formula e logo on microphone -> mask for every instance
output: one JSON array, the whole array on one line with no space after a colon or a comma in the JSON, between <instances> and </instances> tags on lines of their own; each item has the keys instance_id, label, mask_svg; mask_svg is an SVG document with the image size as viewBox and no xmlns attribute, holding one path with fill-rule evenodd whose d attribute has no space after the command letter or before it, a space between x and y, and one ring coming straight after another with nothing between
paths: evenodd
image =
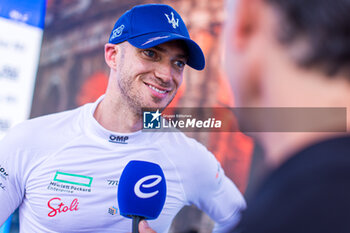
<instances>
[{"instance_id":1,"label":"formula e logo on microphone","mask_svg":"<svg viewBox=\"0 0 350 233\"><path fill-rule=\"evenodd\" d=\"M127 136L120 136L110 135L109 138L109 142L121 144L128 144L127 141L130 138Z\"/></svg>"},{"instance_id":2,"label":"formula e logo on microphone","mask_svg":"<svg viewBox=\"0 0 350 233\"><path fill-rule=\"evenodd\" d=\"M160 183L162 179L162 177L158 175L149 175L142 178L138 181L137 182L134 187L134 191L137 197L145 199L148 198L150 198L158 194L159 192L159 190L153 192L147 193L141 191L141 187L145 189L154 187ZM143 184L146 182L153 179L155 179L154 181L148 184Z\"/></svg>"}]
</instances>

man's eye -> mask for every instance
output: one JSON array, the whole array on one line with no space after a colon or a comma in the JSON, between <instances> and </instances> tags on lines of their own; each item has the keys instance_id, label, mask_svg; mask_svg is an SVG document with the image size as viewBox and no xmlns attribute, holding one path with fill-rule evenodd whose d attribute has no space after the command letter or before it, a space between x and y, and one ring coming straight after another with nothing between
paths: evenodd
<instances>
[{"instance_id":1,"label":"man's eye","mask_svg":"<svg viewBox=\"0 0 350 233\"><path fill-rule=\"evenodd\" d=\"M183 61L176 61L175 64L177 67L182 68L186 65L185 64Z\"/></svg>"},{"instance_id":2,"label":"man's eye","mask_svg":"<svg viewBox=\"0 0 350 233\"><path fill-rule=\"evenodd\" d=\"M153 58L157 55L156 54L154 51L150 50L144 50L143 53L147 56L151 58Z\"/></svg>"}]
</instances>

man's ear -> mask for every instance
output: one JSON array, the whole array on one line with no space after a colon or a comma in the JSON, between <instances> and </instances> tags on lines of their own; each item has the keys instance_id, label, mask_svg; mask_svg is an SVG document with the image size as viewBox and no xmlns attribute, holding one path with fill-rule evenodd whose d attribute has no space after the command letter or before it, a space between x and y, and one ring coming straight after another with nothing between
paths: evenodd
<instances>
[{"instance_id":1,"label":"man's ear","mask_svg":"<svg viewBox=\"0 0 350 233\"><path fill-rule=\"evenodd\" d=\"M261 16L261 10L263 0L235 0L237 1L235 9L231 16L234 22L231 26L234 28L231 31L233 35L230 35L234 47L239 50L244 49L247 45L253 34L259 30L259 23Z\"/></svg>"},{"instance_id":2,"label":"man's ear","mask_svg":"<svg viewBox=\"0 0 350 233\"><path fill-rule=\"evenodd\" d=\"M106 44L105 45L104 51L105 53L105 60L107 64L110 68L115 70L116 68L116 58L118 51L119 47L114 44L108 43Z\"/></svg>"}]
</instances>

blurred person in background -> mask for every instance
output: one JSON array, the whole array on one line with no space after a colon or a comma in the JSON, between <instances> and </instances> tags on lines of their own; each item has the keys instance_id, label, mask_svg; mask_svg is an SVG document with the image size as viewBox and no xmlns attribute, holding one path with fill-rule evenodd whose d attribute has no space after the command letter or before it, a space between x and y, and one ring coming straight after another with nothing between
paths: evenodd
<instances>
[{"instance_id":1,"label":"blurred person in background","mask_svg":"<svg viewBox=\"0 0 350 233\"><path fill-rule=\"evenodd\" d=\"M164 171L167 185L167 195L164 208L158 219L150 222L150 226L159 232L167 232L174 217L184 205L195 205L209 215L217 223L213 232L225 232L238 222L241 209L245 208L245 201L237 188L225 175L219 163L207 149L196 141L187 137L182 133L142 132L142 107L164 109L172 100L182 82L184 68L186 64L195 69L202 70L205 64L204 56L200 47L190 39L187 29L179 14L169 6L158 4L150 4L135 7L119 18L105 47L105 60L110 69L109 83L105 94L94 103L90 103L76 109L32 119L20 124L12 129L0 143L0 207L0 226L17 207L19 207L20 231L25 232L126 232L131 231L131 220L119 215L116 197L118 179L125 165L131 160L144 160L159 164Z\"/></svg>"},{"instance_id":2,"label":"blurred person in background","mask_svg":"<svg viewBox=\"0 0 350 233\"><path fill-rule=\"evenodd\" d=\"M347 132L349 117L347 111L350 106L350 13L350 1L346 0L329 1L325 0L236 0L228 0L227 13L227 21L225 27L225 66L233 91L237 107L278 108L320 108L331 111L340 108L340 115L320 115L298 120L316 127L315 131L283 132L262 132L248 133L264 148L265 160L269 171L254 193L247 201L247 209L243 212L242 219L234 232L247 233L293 233L350 232L349 214L350 200L350 138ZM238 118L242 130L258 121L261 127L271 124L271 119L261 118ZM292 117L286 119L285 124L294 124ZM317 127L321 127L326 132L317 132ZM319 119L323 125L316 125Z\"/></svg>"},{"instance_id":3,"label":"blurred person in background","mask_svg":"<svg viewBox=\"0 0 350 233\"><path fill-rule=\"evenodd\" d=\"M329 1L325 0L228 0L227 9L227 16L224 33L225 54L224 58L225 68L233 90L236 106L254 108L257 113L265 107L282 108L312 108L316 107L325 109L340 108L341 116L321 115L306 119L299 119L317 127L322 127L326 132L308 131L290 132L252 132L248 133L264 148L265 160L269 170L256 189L255 193L247 200L247 206L238 225L231 231L238 233L350 233L349 213L350 203L350 138L347 132L349 118L348 109L350 105L350 13L350 1L346 0ZM271 119L254 117L240 118L238 113L238 118L241 129L248 129L252 124L256 125L255 131L271 127ZM155 232L145 222L140 223L140 232L147 233ZM294 124L293 119L287 117L284 124ZM320 118L323 125L315 124Z\"/></svg>"},{"instance_id":4,"label":"blurred person in background","mask_svg":"<svg viewBox=\"0 0 350 233\"><path fill-rule=\"evenodd\" d=\"M347 113L350 103L350 26L350 1L344 0L329 1L325 0L228 0L226 23L224 33L225 54L224 58L225 68L233 90L236 106L255 108L257 112L265 107L282 108L321 108L326 109L338 108L343 109L342 116L314 116L314 119L300 119L312 124L325 117L329 117L322 126L314 125L326 129L325 132L309 131L291 132L250 132L249 134L264 148L265 160L269 170L256 189L255 193L247 201L247 209L243 212L241 221L232 232L247 233L311 233L350 232L349 214L350 200L350 138L347 132L349 117ZM257 131L271 125L271 119L258 117L238 118L240 127L246 130L252 123L257 126ZM139 228L144 232L153 232L143 221ZM285 120L285 124L295 124Z\"/></svg>"}]
</instances>

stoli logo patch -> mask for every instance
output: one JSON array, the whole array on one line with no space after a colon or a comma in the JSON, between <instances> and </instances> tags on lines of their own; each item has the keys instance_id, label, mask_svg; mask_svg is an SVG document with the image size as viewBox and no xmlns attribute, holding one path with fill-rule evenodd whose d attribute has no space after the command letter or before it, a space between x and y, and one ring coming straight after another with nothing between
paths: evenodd
<instances>
[{"instance_id":1,"label":"stoli logo patch","mask_svg":"<svg viewBox=\"0 0 350 233\"><path fill-rule=\"evenodd\" d=\"M67 205L60 200L62 199L58 197L54 197L48 201L48 206L51 210L48 214L49 217L54 217L58 214L70 211L76 211L80 208L78 208L79 203L77 198L73 199L73 201L69 204Z\"/></svg>"}]
</instances>

